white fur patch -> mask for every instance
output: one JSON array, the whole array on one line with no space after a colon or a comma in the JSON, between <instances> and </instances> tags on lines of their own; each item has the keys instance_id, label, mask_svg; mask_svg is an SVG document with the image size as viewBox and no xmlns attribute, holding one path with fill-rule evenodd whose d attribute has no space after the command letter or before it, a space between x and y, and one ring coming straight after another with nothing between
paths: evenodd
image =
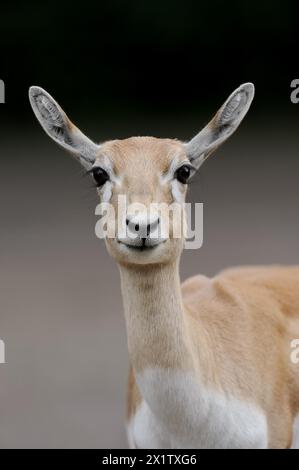
<instances>
[{"instance_id":1,"label":"white fur patch","mask_svg":"<svg viewBox=\"0 0 299 470\"><path fill-rule=\"evenodd\" d=\"M213 390L209 390L195 378L191 372L178 372L156 369L148 369L142 375L137 374L136 379L144 400L130 424L129 429L131 440L137 448L199 448L203 449L232 448L266 448L268 442L266 418L262 410L251 404Z\"/></svg>"},{"instance_id":2,"label":"white fur patch","mask_svg":"<svg viewBox=\"0 0 299 470\"><path fill-rule=\"evenodd\" d=\"M171 182L172 194L172 195L175 201L179 203L183 203L185 198L185 196L181 189L180 185L182 184L177 181L178 180L174 180Z\"/></svg>"},{"instance_id":3,"label":"white fur patch","mask_svg":"<svg viewBox=\"0 0 299 470\"><path fill-rule=\"evenodd\" d=\"M100 188L98 188L98 192L101 198L101 202L107 203L110 201L112 194L112 188L113 186L111 182L109 181L108 181Z\"/></svg>"}]
</instances>

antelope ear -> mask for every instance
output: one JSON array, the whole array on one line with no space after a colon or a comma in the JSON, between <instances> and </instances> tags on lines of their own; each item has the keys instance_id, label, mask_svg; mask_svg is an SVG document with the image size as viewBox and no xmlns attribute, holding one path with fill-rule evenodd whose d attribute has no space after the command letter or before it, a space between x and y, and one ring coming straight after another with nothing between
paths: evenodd
<instances>
[{"instance_id":1,"label":"antelope ear","mask_svg":"<svg viewBox=\"0 0 299 470\"><path fill-rule=\"evenodd\" d=\"M229 97L206 127L202 130L191 140L185 144L188 158L195 168L198 169L207 158L236 130L248 111L254 96L254 85L251 83L245 83L235 90Z\"/></svg>"},{"instance_id":2,"label":"antelope ear","mask_svg":"<svg viewBox=\"0 0 299 470\"><path fill-rule=\"evenodd\" d=\"M90 169L95 160L99 147L88 138L72 123L59 105L46 91L41 88L33 85L29 90L29 99L33 110L42 127L45 131L54 141L74 155L81 163L85 168Z\"/></svg>"}]
</instances>

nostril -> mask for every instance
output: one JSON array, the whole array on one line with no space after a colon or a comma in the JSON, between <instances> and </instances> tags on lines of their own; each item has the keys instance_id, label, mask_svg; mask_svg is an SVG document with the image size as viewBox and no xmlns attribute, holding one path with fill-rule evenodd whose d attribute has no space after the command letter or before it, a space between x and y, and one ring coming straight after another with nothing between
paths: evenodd
<instances>
[{"instance_id":1,"label":"nostril","mask_svg":"<svg viewBox=\"0 0 299 470\"><path fill-rule=\"evenodd\" d=\"M140 227L140 224L138 223L136 224L128 218L126 218L126 226L129 227L130 230L134 230L133 229L138 232Z\"/></svg>"},{"instance_id":2,"label":"nostril","mask_svg":"<svg viewBox=\"0 0 299 470\"><path fill-rule=\"evenodd\" d=\"M155 221L147 225L147 236L149 236L151 232L152 231L160 224L160 220L158 217Z\"/></svg>"},{"instance_id":3,"label":"nostril","mask_svg":"<svg viewBox=\"0 0 299 470\"><path fill-rule=\"evenodd\" d=\"M128 230L137 233L141 237L149 237L151 233L155 230L160 223L160 218L156 218L155 220L148 223L144 224L143 220L142 223L133 220L128 217L126 217L126 225L128 228Z\"/></svg>"}]
</instances>

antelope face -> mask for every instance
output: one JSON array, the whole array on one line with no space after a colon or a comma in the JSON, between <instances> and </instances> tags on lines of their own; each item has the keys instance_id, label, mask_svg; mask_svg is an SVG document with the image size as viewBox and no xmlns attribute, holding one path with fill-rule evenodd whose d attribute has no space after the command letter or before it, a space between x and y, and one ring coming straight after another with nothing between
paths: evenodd
<instances>
[{"instance_id":1,"label":"antelope face","mask_svg":"<svg viewBox=\"0 0 299 470\"><path fill-rule=\"evenodd\" d=\"M118 140L105 143L100 148L90 172L98 185L98 192L102 201L112 205L113 210L107 222L115 227L115 236L106 237L106 242L109 252L118 262L135 263L144 263L167 262L170 258L177 257L183 248L184 234L184 204L188 181L195 170L188 158L183 143L168 139L158 139L151 137L135 137L124 140Z\"/></svg>"},{"instance_id":2,"label":"antelope face","mask_svg":"<svg viewBox=\"0 0 299 470\"><path fill-rule=\"evenodd\" d=\"M184 244L185 225L184 204L188 182L195 172L213 151L232 134L239 125L248 110L254 95L254 86L248 82L233 92L206 127L190 141L185 143L176 140L147 137L133 137L128 139L109 141L100 145L95 144L83 134L69 119L61 108L47 92L38 87L30 87L29 96L34 113L48 135L77 158L94 179L102 204L109 208L105 220L107 233L105 240L109 252L119 263L146 264L167 262L179 256Z\"/></svg>"}]
</instances>

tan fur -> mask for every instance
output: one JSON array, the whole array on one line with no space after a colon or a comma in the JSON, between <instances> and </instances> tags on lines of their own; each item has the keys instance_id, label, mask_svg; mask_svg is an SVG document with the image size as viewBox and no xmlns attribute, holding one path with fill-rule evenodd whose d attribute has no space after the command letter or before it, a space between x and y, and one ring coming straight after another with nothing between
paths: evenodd
<instances>
[{"instance_id":1,"label":"tan fur","mask_svg":"<svg viewBox=\"0 0 299 470\"><path fill-rule=\"evenodd\" d=\"M182 285L182 293L188 340L195 356L199 359L197 366L208 384L225 392L232 392L236 396L259 404L266 413L269 427L269 448L288 448L292 439L292 429L294 417L299 413L299 374L298 367L290 362L290 341L299 335L299 267L254 267L228 269L211 280L203 276L196 276L185 281ZM136 383L131 380L130 409L135 411L141 401ZM156 364L160 357L164 359L163 343L160 351L156 352L152 362ZM204 343L212 354L203 354Z\"/></svg>"},{"instance_id":2,"label":"tan fur","mask_svg":"<svg viewBox=\"0 0 299 470\"><path fill-rule=\"evenodd\" d=\"M220 413L225 422L235 413L236 420L230 419L232 440L225 440L236 447L248 444L252 447L286 448L291 447L294 421L299 412L299 366L291 362L291 341L299 337L299 267L247 267L227 269L211 279L204 276L195 276L180 284L179 263L184 241L170 233L167 239L159 238L156 245L133 245L115 237L105 239L109 252L119 265L130 358L132 366L129 377L127 414L129 423L144 403L150 406L149 434L141 441L141 445L152 443L182 445L190 441L190 423L194 424L192 417L212 416L209 441L202 440L203 445L210 441L215 448L223 438L223 422L218 419ZM96 146L71 124L54 100L43 90L38 87L30 88L30 100L35 113L48 135L67 150L73 150L76 157L87 167L108 165L109 179L106 196L115 207L117 216L117 200L119 195L125 195L129 203L138 202L148 207L152 202L170 204L175 200L182 202L186 194L186 185L178 181L175 170L186 162L198 168L215 149L235 131L248 110L254 94L253 84L242 84L228 99L208 125L186 145L176 140L139 137L112 141ZM247 419L249 414L248 433L242 433L243 419ZM205 394L206 400L197 400L197 392ZM157 428L162 432L157 441L153 436ZM172 439L181 425L180 439ZM207 402L208 415L200 414ZM149 243L150 239L141 236L139 242ZM144 431L139 421L137 428L140 435ZM196 426L202 431L203 421L196 422ZM54 132L58 125L63 132ZM164 421L160 428L161 411ZM136 379L142 389L142 394L137 386ZM190 396L190 383L194 392Z\"/></svg>"},{"instance_id":3,"label":"tan fur","mask_svg":"<svg viewBox=\"0 0 299 470\"><path fill-rule=\"evenodd\" d=\"M259 405L267 415L269 434L269 447L286 448L290 446L294 418L299 411L299 377L298 366L292 365L290 343L293 338L299 337L299 267L254 267L232 268L222 272L212 279L201 276L191 278L184 282L180 290L179 284L178 263L169 260L161 265L136 265L119 258L113 253L120 265L124 303L127 323L130 357L135 369L140 371L150 366L182 370L195 369L208 386ZM153 201L172 201L167 188L162 188L158 180L158 174L167 170L174 155L178 155L182 161L186 158L180 142L153 138L132 138L127 140L109 142L101 147L101 153L108 155L113 162L116 173L123 176L123 185L119 191L128 193L132 199L148 203ZM132 370L130 375L128 401L128 418L134 415L142 400ZM165 312L165 298L172 298L170 312ZM132 290L135 285L141 293L140 300ZM148 305L156 306L151 312L147 312ZM145 316L139 314L142 307ZM177 304L177 312L172 311ZM172 258L179 260L176 254Z\"/></svg>"},{"instance_id":4,"label":"tan fur","mask_svg":"<svg viewBox=\"0 0 299 470\"><path fill-rule=\"evenodd\" d=\"M290 360L290 343L293 338L299 337L299 267L258 267L256 268L239 268L227 270L221 273L203 287L202 279L194 278L188 279L182 286L184 305L196 321L202 324L207 332L214 352L215 373L223 390L233 389L235 394L256 402L266 411L270 433L269 447L288 447L294 418L299 411L299 373L298 366L293 365Z\"/></svg>"},{"instance_id":5,"label":"tan fur","mask_svg":"<svg viewBox=\"0 0 299 470\"><path fill-rule=\"evenodd\" d=\"M131 417L135 414L138 408L142 401L142 397L136 383L134 370L130 366L128 381L127 407L127 420L129 421Z\"/></svg>"}]
</instances>

